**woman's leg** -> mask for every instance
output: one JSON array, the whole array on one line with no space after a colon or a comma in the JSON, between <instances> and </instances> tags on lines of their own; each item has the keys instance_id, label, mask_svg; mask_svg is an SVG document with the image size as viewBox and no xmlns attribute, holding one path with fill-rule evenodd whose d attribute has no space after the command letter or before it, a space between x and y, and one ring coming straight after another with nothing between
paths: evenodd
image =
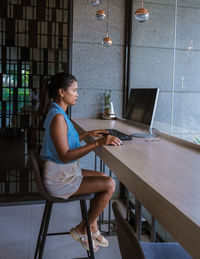
<instances>
[{"instance_id":1,"label":"woman's leg","mask_svg":"<svg viewBox=\"0 0 200 259\"><path fill-rule=\"evenodd\" d=\"M105 173L91 170L83 169L82 168L82 172L83 176L101 176L108 177ZM92 233L96 233L98 230L97 218L96 218L93 224L90 225L91 231ZM101 234L97 237L98 242L99 241L101 241L103 237ZM91 200L90 201L90 207L94 205L92 203L96 201L93 199Z\"/></svg>"},{"instance_id":2,"label":"woman's leg","mask_svg":"<svg viewBox=\"0 0 200 259\"><path fill-rule=\"evenodd\" d=\"M83 176L103 176L108 177L105 173L97 171L85 169L82 169L82 172ZM95 222L91 225L91 229L92 233L96 233L98 231L97 218L96 218ZM97 240L101 240L102 238L102 237L100 234L97 238ZM93 200L94 199L90 200L90 203L94 202L93 201Z\"/></svg>"},{"instance_id":3,"label":"woman's leg","mask_svg":"<svg viewBox=\"0 0 200 259\"><path fill-rule=\"evenodd\" d=\"M84 172L83 175L83 179L81 184L79 188L75 194L73 195L79 195L91 193L95 192L96 193L95 198L91 200L90 207L88 213L88 217L90 225L93 230L93 233L97 231L97 219L100 214L104 209L112 196L115 189L115 183L112 178L108 177L109 176L101 177L105 175L97 176L84 176ZM80 234L85 234L86 232L85 223L83 220L76 228Z\"/></svg>"},{"instance_id":4,"label":"woman's leg","mask_svg":"<svg viewBox=\"0 0 200 259\"><path fill-rule=\"evenodd\" d=\"M108 177L105 173L91 170L83 169L82 170L82 175L85 176L104 176Z\"/></svg>"}]
</instances>

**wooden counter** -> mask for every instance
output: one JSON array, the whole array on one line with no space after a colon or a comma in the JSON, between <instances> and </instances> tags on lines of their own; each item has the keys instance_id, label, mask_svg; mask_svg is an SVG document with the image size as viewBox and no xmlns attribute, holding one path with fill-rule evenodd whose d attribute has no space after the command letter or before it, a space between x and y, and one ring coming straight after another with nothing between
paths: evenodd
<instances>
[{"instance_id":1,"label":"wooden counter","mask_svg":"<svg viewBox=\"0 0 200 259\"><path fill-rule=\"evenodd\" d=\"M124 141L122 146L117 147L113 146L98 147L95 151L104 162L115 174L119 179L137 198L144 206L159 222L185 249L194 259L200 259L200 149L192 144L188 144L183 141L178 141L174 138L169 138L165 136L160 136L158 141L152 141L145 139L133 138L133 141ZM138 129L122 121L118 120L109 121L93 119L73 119L79 132L95 129L104 128L115 128L125 133L130 134L138 132ZM85 141L89 142L93 140L89 138Z\"/></svg>"}]
</instances>

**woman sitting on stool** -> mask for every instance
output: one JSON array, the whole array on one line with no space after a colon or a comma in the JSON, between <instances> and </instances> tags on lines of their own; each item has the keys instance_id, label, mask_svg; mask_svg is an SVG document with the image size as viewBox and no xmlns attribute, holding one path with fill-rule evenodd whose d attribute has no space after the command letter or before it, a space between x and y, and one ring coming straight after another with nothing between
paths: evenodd
<instances>
[{"instance_id":1,"label":"woman sitting on stool","mask_svg":"<svg viewBox=\"0 0 200 259\"><path fill-rule=\"evenodd\" d=\"M100 234L97 224L97 219L108 203L115 189L115 183L112 178L108 177L104 173L88 170L80 169L78 159L84 156L97 147L111 144L119 147L121 142L118 138L109 135L103 136L102 134L108 132L105 130L96 130L85 132L79 136L72 123L66 113L67 107L71 105L75 105L78 95L77 89L78 85L75 77L68 73L62 72L52 76L50 80L45 80L42 88L40 92L40 105L38 110L44 112L48 109L44 124L45 131L43 143L40 155L45 162L44 171L44 184L49 193L54 196L66 199L71 196L82 195L95 192L95 197L91 200L88 215L92 235L94 251L97 251L99 245L105 247L109 245L108 240ZM75 240L80 242L86 249L89 249L85 223L83 220L80 224L70 230L70 234ZM79 142L87 136L101 137L91 143L81 147ZM50 104L51 98L54 101Z\"/></svg>"}]
</instances>

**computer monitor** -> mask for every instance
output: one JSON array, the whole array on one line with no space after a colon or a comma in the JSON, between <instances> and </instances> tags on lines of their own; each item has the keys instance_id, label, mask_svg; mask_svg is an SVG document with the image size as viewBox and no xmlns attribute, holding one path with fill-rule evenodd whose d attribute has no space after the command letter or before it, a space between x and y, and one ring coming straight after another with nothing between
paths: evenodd
<instances>
[{"instance_id":1,"label":"computer monitor","mask_svg":"<svg viewBox=\"0 0 200 259\"><path fill-rule=\"evenodd\" d=\"M153 136L152 129L153 122L158 98L159 90L158 88L133 88L132 90L131 88L126 114L126 119L129 120L145 125L149 130L149 132L147 133L137 133L131 135L135 137L140 137L144 138Z\"/></svg>"}]
</instances>

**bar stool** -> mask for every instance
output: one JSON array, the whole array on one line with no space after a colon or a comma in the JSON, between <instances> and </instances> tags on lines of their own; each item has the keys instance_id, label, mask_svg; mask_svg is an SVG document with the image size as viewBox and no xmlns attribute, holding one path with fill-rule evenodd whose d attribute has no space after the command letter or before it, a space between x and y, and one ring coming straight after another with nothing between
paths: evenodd
<instances>
[{"instance_id":1,"label":"bar stool","mask_svg":"<svg viewBox=\"0 0 200 259\"><path fill-rule=\"evenodd\" d=\"M42 178L42 171L44 162L41 159L38 153L36 152L31 152L30 157L33 166L33 170L36 184L39 192L41 196L46 202L44 210L40 228L35 251L34 259L42 259L46 238L49 235L57 235L68 234L71 232L53 233L47 233L53 204L58 203L65 203L75 201L80 201L80 205L82 217L83 220L85 220L89 245L89 251L87 251L88 257L83 257L86 258L94 258L94 254L90 229L87 212L87 209L86 200L90 200L90 199L94 198L94 194L81 195L77 196L72 196L67 199L64 199L56 197L51 196L46 190L43 183Z\"/></svg>"},{"instance_id":2,"label":"bar stool","mask_svg":"<svg viewBox=\"0 0 200 259\"><path fill-rule=\"evenodd\" d=\"M131 258L138 259L193 259L177 242L171 243L161 243L143 242L139 242L133 230L126 220L122 216L121 211L117 202L116 201L112 203L112 206L116 221L118 241L122 258L123 259L133 259Z\"/></svg>"}]
</instances>

